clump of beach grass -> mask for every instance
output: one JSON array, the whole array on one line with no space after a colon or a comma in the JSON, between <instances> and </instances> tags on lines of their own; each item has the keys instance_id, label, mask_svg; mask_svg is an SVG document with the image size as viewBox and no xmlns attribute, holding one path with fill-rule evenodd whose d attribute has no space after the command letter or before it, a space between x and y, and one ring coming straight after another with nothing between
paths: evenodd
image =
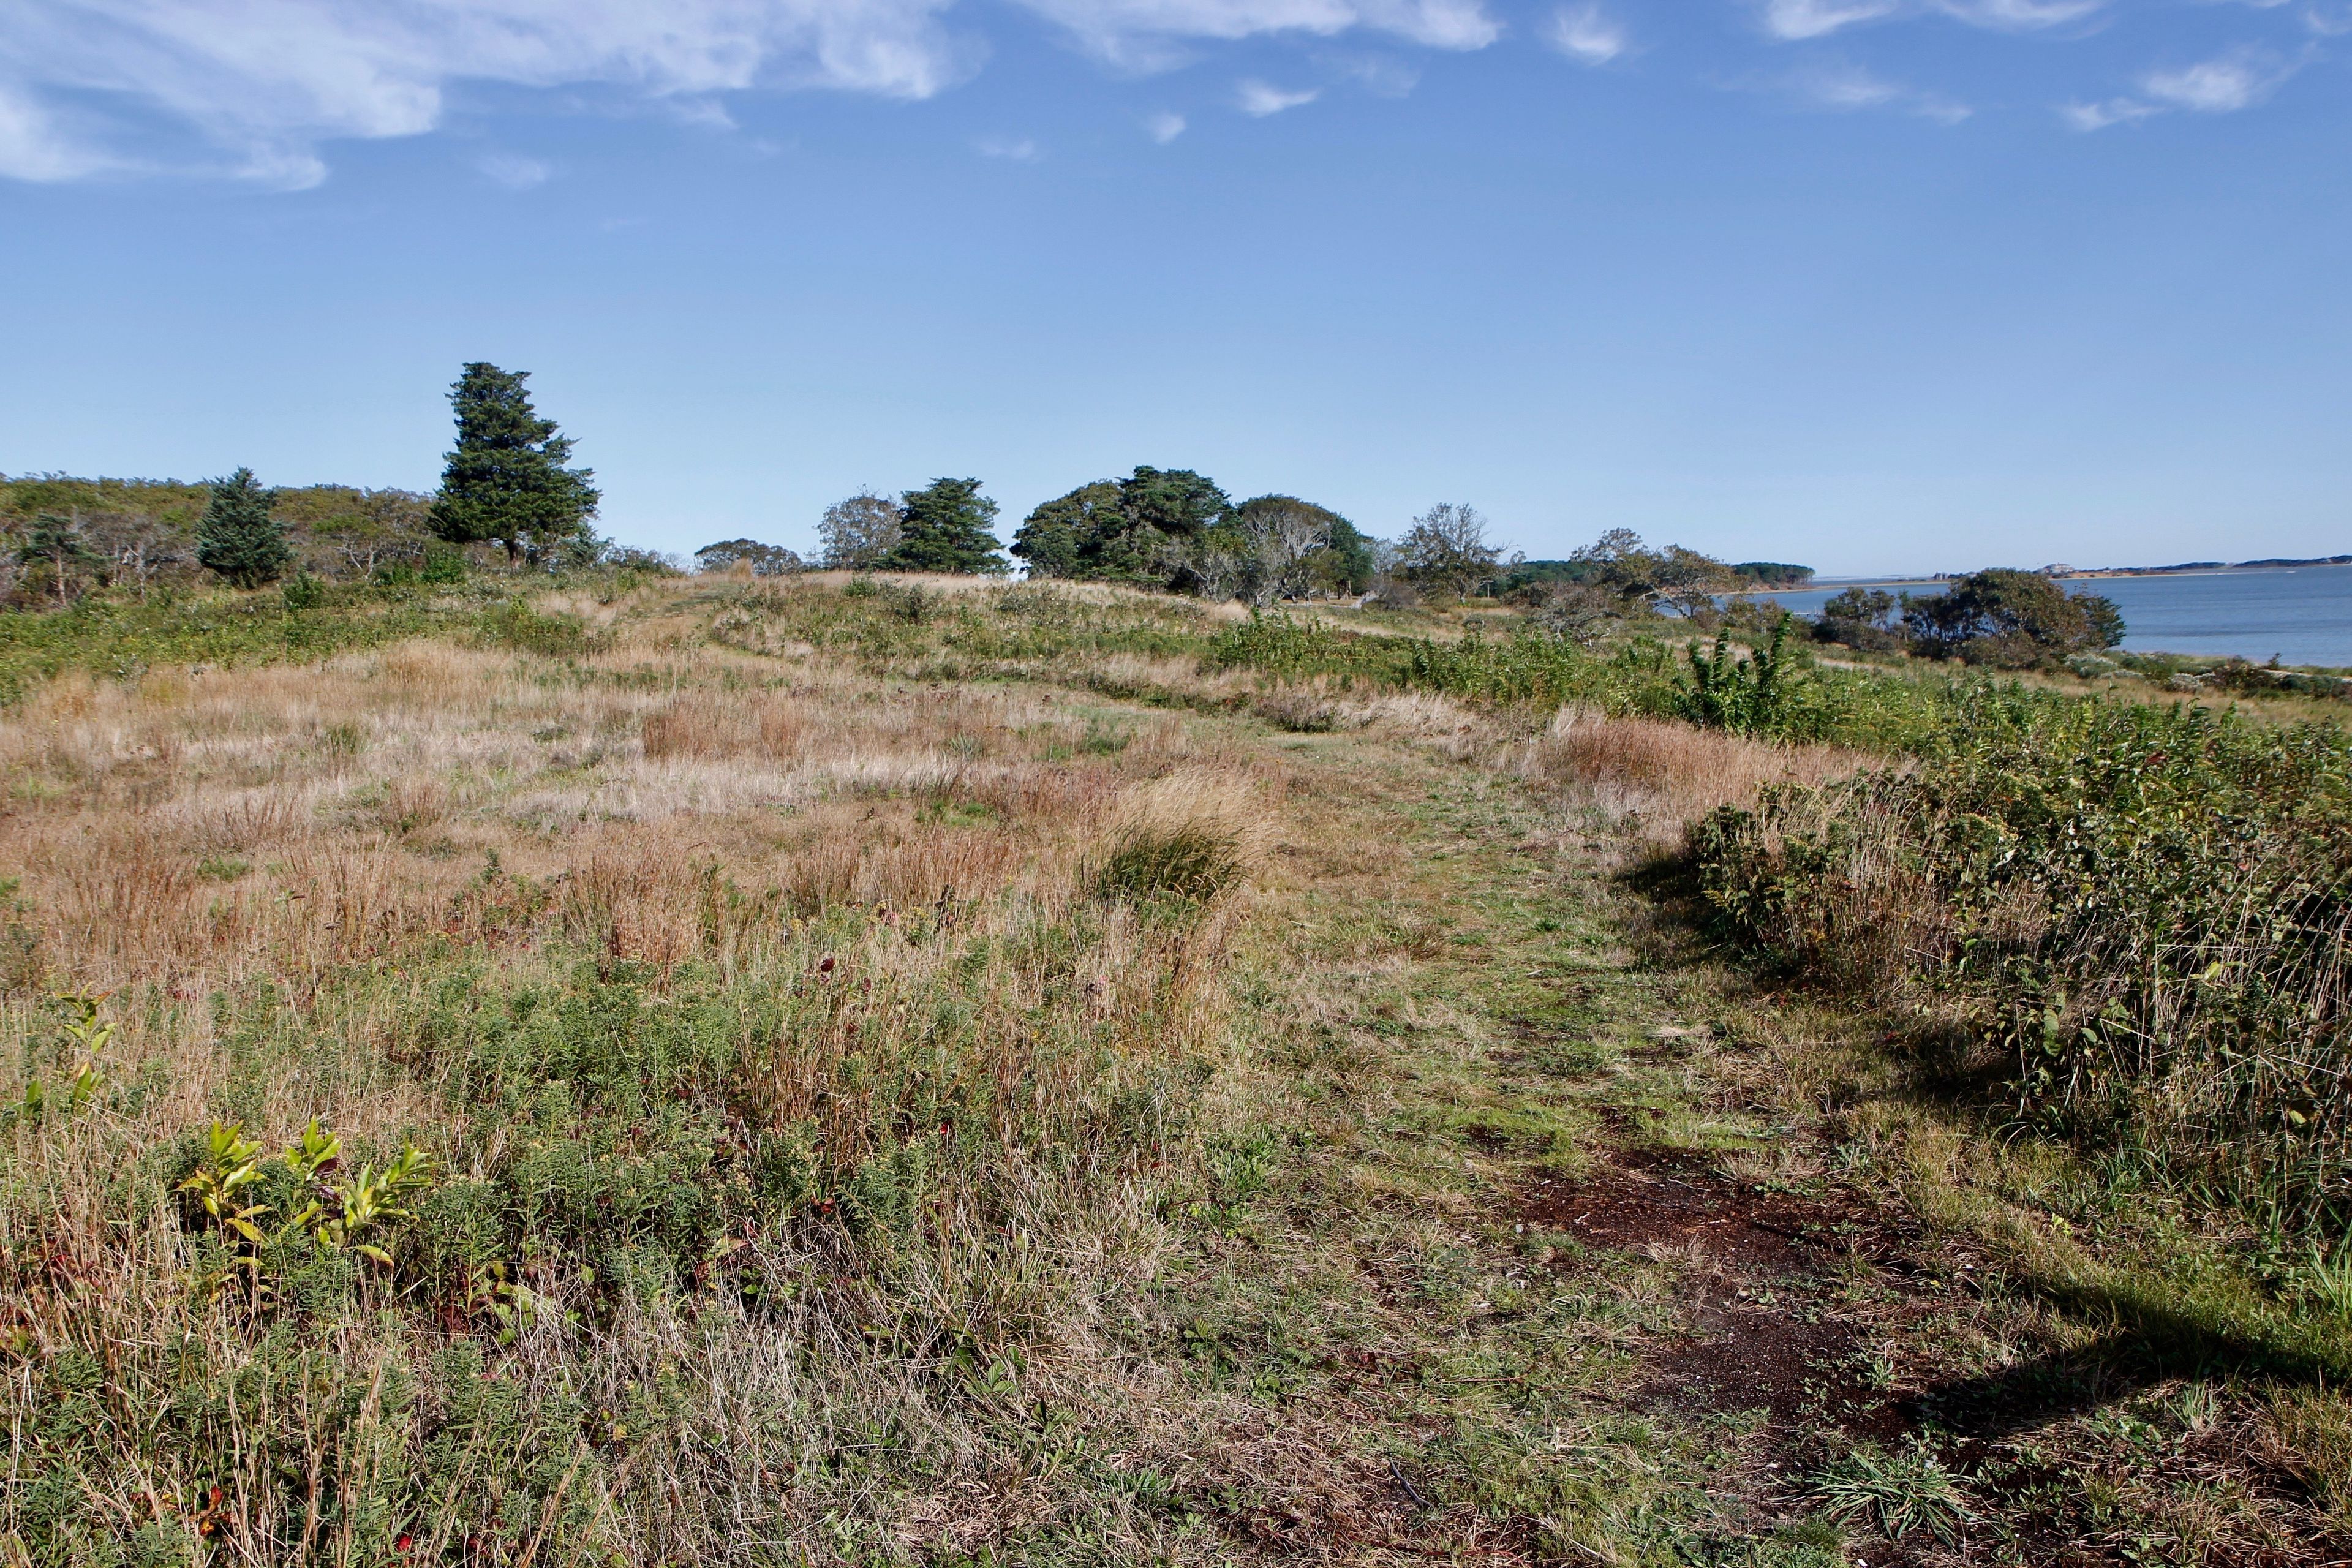
<instances>
[{"instance_id":1,"label":"clump of beach grass","mask_svg":"<svg viewBox=\"0 0 2352 1568\"><path fill-rule=\"evenodd\" d=\"M1243 885L1265 853L1270 835L1265 807L1239 776L1227 772L1187 767L1129 789L1118 801L1088 879L1095 892L1107 899L1171 898L1199 903L1212 900Z\"/></svg>"}]
</instances>

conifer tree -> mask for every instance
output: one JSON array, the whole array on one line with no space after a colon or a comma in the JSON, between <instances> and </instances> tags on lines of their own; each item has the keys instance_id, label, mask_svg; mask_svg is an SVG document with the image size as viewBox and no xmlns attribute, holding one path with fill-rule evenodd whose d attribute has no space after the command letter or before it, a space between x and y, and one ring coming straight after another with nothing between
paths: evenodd
<instances>
[{"instance_id":1,"label":"conifer tree","mask_svg":"<svg viewBox=\"0 0 2352 1568\"><path fill-rule=\"evenodd\" d=\"M45 579L44 591L53 591L60 608L70 603L73 586L104 563L86 540L76 519L51 513L40 513L17 552L18 563L35 568L38 579Z\"/></svg>"},{"instance_id":2,"label":"conifer tree","mask_svg":"<svg viewBox=\"0 0 2352 1568\"><path fill-rule=\"evenodd\" d=\"M987 574L1004 574L1010 568L1001 553L1002 545L989 528L999 509L995 500L981 495L979 479L940 478L923 489L904 494L898 542L873 563L876 568L885 570Z\"/></svg>"},{"instance_id":3,"label":"conifer tree","mask_svg":"<svg viewBox=\"0 0 2352 1568\"><path fill-rule=\"evenodd\" d=\"M226 478L211 482L211 498L197 531L198 563L238 588L250 589L278 580L293 557L284 528L271 513L277 492L257 483L250 468L241 467Z\"/></svg>"},{"instance_id":4,"label":"conifer tree","mask_svg":"<svg viewBox=\"0 0 2352 1568\"><path fill-rule=\"evenodd\" d=\"M485 362L467 363L450 394L457 427L457 447L448 454L441 488L429 517L436 536L454 544L494 541L506 547L510 563L540 559L586 534L600 499L591 469L566 468L573 442L535 412L525 386L529 373L509 373Z\"/></svg>"}]
</instances>

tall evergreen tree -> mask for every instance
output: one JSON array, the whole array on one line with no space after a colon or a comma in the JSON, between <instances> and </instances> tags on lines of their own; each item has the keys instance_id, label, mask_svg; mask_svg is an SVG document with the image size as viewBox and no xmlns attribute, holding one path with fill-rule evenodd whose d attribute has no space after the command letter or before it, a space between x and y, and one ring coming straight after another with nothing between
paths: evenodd
<instances>
[{"instance_id":1,"label":"tall evergreen tree","mask_svg":"<svg viewBox=\"0 0 2352 1568\"><path fill-rule=\"evenodd\" d=\"M1207 478L1190 470L1162 470L1145 466L1125 479L1097 481L1040 506L1023 524L1012 552L1026 560L1032 575L1068 577L1154 587L1192 587L1218 572L1202 570L1238 550L1240 538L1221 533L1232 521L1232 506L1223 491Z\"/></svg>"},{"instance_id":2,"label":"tall evergreen tree","mask_svg":"<svg viewBox=\"0 0 2352 1568\"><path fill-rule=\"evenodd\" d=\"M241 467L226 478L212 481L210 500L197 531L197 559L202 565L239 588L251 589L278 580L293 557L284 528L273 515L276 490L259 485L250 468Z\"/></svg>"},{"instance_id":3,"label":"tall evergreen tree","mask_svg":"<svg viewBox=\"0 0 2352 1568\"><path fill-rule=\"evenodd\" d=\"M898 541L873 563L877 569L980 574L1001 574L1009 570L990 526L999 509L995 500L979 494L981 480L940 478L925 489L904 494Z\"/></svg>"},{"instance_id":4,"label":"tall evergreen tree","mask_svg":"<svg viewBox=\"0 0 2352 1568\"><path fill-rule=\"evenodd\" d=\"M506 547L510 562L535 561L585 535L601 498L590 469L566 468L573 442L535 412L525 384L530 373L509 373L485 362L467 363L450 394L457 427L457 447L448 454L441 488L429 517L436 536L454 544L494 541Z\"/></svg>"}]
</instances>

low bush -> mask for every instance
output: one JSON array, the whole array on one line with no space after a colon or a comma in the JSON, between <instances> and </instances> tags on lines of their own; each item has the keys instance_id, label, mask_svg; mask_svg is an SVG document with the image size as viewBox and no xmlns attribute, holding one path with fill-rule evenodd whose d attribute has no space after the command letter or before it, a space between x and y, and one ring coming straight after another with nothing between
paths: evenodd
<instances>
[{"instance_id":1,"label":"low bush","mask_svg":"<svg viewBox=\"0 0 2352 1568\"><path fill-rule=\"evenodd\" d=\"M2018 1116L2130 1158L2271 1222L2340 1224L2352 1215L2352 1072L2344 1034L2352 1004L2343 953L2352 929L2352 741L2336 726L2266 727L2237 716L2097 699L2050 700L1993 691L1956 707L1943 745L1920 767L1822 785L1767 788L1759 807L1721 809L1702 826L1696 858L1710 905L1726 931L1777 964L1902 1008L1926 1008L2005 1059Z\"/></svg>"}]
</instances>

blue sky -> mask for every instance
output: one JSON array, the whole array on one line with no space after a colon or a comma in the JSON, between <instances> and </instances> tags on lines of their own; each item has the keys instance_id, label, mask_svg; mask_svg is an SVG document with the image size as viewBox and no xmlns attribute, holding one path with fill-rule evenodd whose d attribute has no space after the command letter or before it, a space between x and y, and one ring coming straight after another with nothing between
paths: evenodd
<instances>
[{"instance_id":1,"label":"blue sky","mask_svg":"<svg viewBox=\"0 0 2352 1568\"><path fill-rule=\"evenodd\" d=\"M740 533L804 547L824 504L853 489L981 475L1007 513L1139 463L1201 468L1236 494L1304 493L1388 534L1435 500L1470 501L1530 555L1557 554L1614 525L1738 558L1798 559L1835 573L2352 552L2352 0L1603 0L1559 5L1486 0L13 0L0 23L0 470L201 477L247 462L270 480L432 486L448 437L446 387L465 359L523 369L606 489L604 528L624 541L678 551Z\"/></svg>"}]
</instances>

